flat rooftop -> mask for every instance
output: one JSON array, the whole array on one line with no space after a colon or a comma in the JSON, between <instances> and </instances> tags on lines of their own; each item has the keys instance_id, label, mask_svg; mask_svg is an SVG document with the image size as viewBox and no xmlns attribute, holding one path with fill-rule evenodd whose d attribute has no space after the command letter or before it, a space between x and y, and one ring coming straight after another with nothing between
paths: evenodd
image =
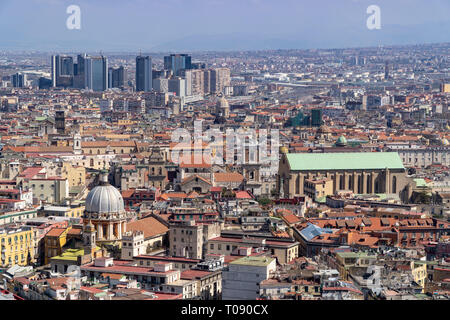
<instances>
[{"instance_id":1,"label":"flat rooftop","mask_svg":"<svg viewBox=\"0 0 450 320\"><path fill-rule=\"evenodd\" d=\"M268 266L271 262L275 260L276 259L268 257L262 256L264 257L254 256L245 256L245 257L235 260L229 263L231 265L238 265L253 266L264 267Z\"/></svg>"}]
</instances>

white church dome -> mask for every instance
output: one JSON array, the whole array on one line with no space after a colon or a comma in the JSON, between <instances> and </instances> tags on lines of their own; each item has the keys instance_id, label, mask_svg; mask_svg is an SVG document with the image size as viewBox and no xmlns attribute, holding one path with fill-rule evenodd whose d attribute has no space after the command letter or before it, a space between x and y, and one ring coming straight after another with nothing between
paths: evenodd
<instances>
[{"instance_id":1,"label":"white church dome","mask_svg":"<svg viewBox=\"0 0 450 320\"><path fill-rule=\"evenodd\" d=\"M217 103L217 107L224 108L229 108L229 104L227 100L224 96L221 96L218 101Z\"/></svg>"},{"instance_id":2,"label":"white church dome","mask_svg":"<svg viewBox=\"0 0 450 320\"><path fill-rule=\"evenodd\" d=\"M93 213L122 213L124 210L124 202L122 196L118 190L107 182L107 175L103 174L101 177L100 184L92 189L89 193L86 199L85 204L85 211Z\"/></svg>"}]
</instances>

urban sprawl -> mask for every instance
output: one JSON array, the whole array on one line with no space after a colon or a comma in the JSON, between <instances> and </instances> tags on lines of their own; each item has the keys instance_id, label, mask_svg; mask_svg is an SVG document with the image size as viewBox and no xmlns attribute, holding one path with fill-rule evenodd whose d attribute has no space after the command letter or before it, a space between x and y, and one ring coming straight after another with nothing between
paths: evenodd
<instances>
[{"instance_id":1,"label":"urban sprawl","mask_svg":"<svg viewBox=\"0 0 450 320\"><path fill-rule=\"evenodd\" d=\"M375 48L177 53L110 53L104 54L20 52L0 52L0 300L164 300L179 299L214 300L445 300L450 298L450 44L405 46L382 46Z\"/></svg>"}]
</instances>

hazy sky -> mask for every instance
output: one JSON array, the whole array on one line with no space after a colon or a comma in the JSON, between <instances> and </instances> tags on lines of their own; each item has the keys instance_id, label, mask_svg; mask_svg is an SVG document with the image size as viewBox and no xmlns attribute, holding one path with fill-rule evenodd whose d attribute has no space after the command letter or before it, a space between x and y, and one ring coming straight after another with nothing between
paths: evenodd
<instances>
[{"instance_id":1,"label":"hazy sky","mask_svg":"<svg viewBox=\"0 0 450 320\"><path fill-rule=\"evenodd\" d=\"M67 0L0 0L0 49L31 49L55 51L62 50L79 50L132 51L141 49L145 51L183 50L228 50L306 48L327 48L439 42L450 42L450 0L444 0ZM73 4L81 7L81 30L68 30L66 26L67 15L66 8ZM369 5L378 5L381 9L381 30L367 30L366 23L368 16L366 10Z\"/></svg>"}]
</instances>

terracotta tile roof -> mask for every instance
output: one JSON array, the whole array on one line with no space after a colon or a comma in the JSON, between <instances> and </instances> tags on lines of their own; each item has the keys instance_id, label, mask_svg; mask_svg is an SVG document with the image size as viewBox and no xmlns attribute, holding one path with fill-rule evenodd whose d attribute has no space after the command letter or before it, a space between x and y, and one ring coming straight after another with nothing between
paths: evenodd
<instances>
[{"instance_id":1,"label":"terracotta tile roof","mask_svg":"<svg viewBox=\"0 0 450 320\"><path fill-rule=\"evenodd\" d=\"M119 280L125 275L120 274L108 273L103 273L100 275L104 278L105 278L109 277L110 279Z\"/></svg>"},{"instance_id":2,"label":"terracotta tile roof","mask_svg":"<svg viewBox=\"0 0 450 320\"><path fill-rule=\"evenodd\" d=\"M196 159L194 155L193 155L189 158L191 159L184 157L180 157L179 162L180 169L181 168L210 168L211 166L211 160L209 156L205 155L200 159Z\"/></svg>"},{"instance_id":3,"label":"terracotta tile roof","mask_svg":"<svg viewBox=\"0 0 450 320\"><path fill-rule=\"evenodd\" d=\"M52 229L48 232L47 232L46 236L53 237L57 237L61 236L61 235L65 230L66 232L66 228L54 228Z\"/></svg>"},{"instance_id":4,"label":"terracotta tile roof","mask_svg":"<svg viewBox=\"0 0 450 320\"><path fill-rule=\"evenodd\" d=\"M236 199L253 199L247 191L239 191L237 192L236 193Z\"/></svg>"},{"instance_id":5,"label":"terracotta tile roof","mask_svg":"<svg viewBox=\"0 0 450 320\"><path fill-rule=\"evenodd\" d=\"M24 178L29 179L33 178L34 176L40 173L43 169L43 167L31 167L27 168L20 173L19 176L20 177Z\"/></svg>"},{"instance_id":6,"label":"terracotta tile roof","mask_svg":"<svg viewBox=\"0 0 450 320\"><path fill-rule=\"evenodd\" d=\"M198 198L199 194L197 192L193 191L191 191L187 196L186 198L189 199L193 199Z\"/></svg>"},{"instance_id":7,"label":"terracotta tile roof","mask_svg":"<svg viewBox=\"0 0 450 320\"><path fill-rule=\"evenodd\" d=\"M183 199L187 197L186 193L178 192L173 192L169 193L165 193L160 196L160 198L164 200L168 200L174 198L181 198Z\"/></svg>"},{"instance_id":8,"label":"terracotta tile roof","mask_svg":"<svg viewBox=\"0 0 450 320\"><path fill-rule=\"evenodd\" d=\"M84 291L95 294L99 293L103 293L104 291L94 287L90 287L82 286L80 288L81 291Z\"/></svg>"},{"instance_id":9,"label":"terracotta tile roof","mask_svg":"<svg viewBox=\"0 0 450 320\"><path fill-rule=\"evenodd\" d=\"M240 183L242 182L244 178L240 173L232 172L227 172L223 173L221 172L217 172L215 173L214 174L214 181L217 182L235 182Z\"/></svg>"},{"instance_id":10,"label":"terracotta tile roof","mask_svg":"<svg viewBox=\"0 0 450 320\"><path fill-rule=\"evenodd\" d=\"M126 199L131 197L135 191L134 189L129 189L127 190L123 190L121 193L123 198Z\"/></svg>"},{"instance_id":11,"label":"terracotta tile roof","mask_svg":"<svg viewBox=\"0 0 450 320\"><path fill-rule=\"evenodd\" d=\"M15 152L34 153L65 153L72 152L73 148L71 147L57 146L48 146L43 147L37 146L26 146L24 147L9 147L9 149Z\"/></svg>"},{"instance_id":12,"label":"terracotta tile roof","mask_svg":"<svg viewBox=\"0 0 450 320\"><path fill-rule=\"evenodd\" d=\"M168 232L168 228L163 224L153 217L149 217L143 219L128 223L126 229L129 231L140 231L144 232L144 238L148 238L156 236Z\"/></svg>"},{"instance_id":13,"label":"terracotta tile roof","mask_svg":"<svg viewBox=\"0 0 450 320\"><path fill-rule=\"evenodd\" d=\"M296 216L293 214L289 214L285 215L281 218L284 220L289 224L294 224L300 222L300 219Z\"/></svg>"},{"instance_id":14,"label":"terracotta tile roof","mask_svg":"<svg viewBox=\"0 0 450 320\"><path fill-rule=\"evenodd\" d=\"M67 284L67 282L72 278L68 277L60 277L58 278L54 278L41 280L42 282L46 282L52 287L59 287L63 285L63 284Z\"/></svg>"}]
</instances>

